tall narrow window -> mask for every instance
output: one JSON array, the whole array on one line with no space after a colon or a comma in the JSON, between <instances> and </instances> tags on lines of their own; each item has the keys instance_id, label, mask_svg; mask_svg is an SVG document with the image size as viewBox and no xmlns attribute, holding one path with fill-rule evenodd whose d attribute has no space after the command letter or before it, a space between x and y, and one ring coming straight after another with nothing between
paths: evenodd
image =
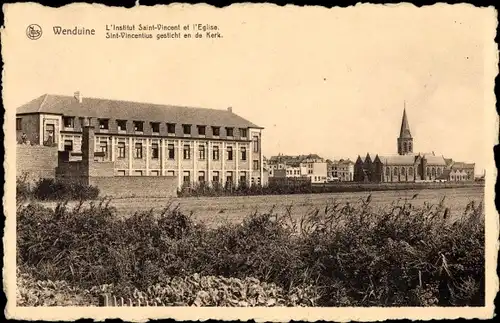
<instances>
[{"instance_id":1,"label":"tall narrow window","mask_svg":"<svg viewBox=\"0 0 500 323\"><path fill-rule=\"evenodd\" d=\"M204 145L200 145L198 148L198 156L199 160L205 160L205 147Z\"/></svg>"},{"instance_id":2,"label":"tall narrow window","mask_svg":"<svg viewBox=\"0 0 500 323\"><path fill-rule=\"evenodd\" d=\"M203 171L199 171L198 174L198 182L203 183L205 182L205 172Z\"/></svg>"},{"instance_id":3,"label":"tall narrow window","mask_svg":"<svg viewBox=\"0 0 500 323\"><path fill-rule=\"evenodd\" d=\"M118 142L118 158L125 158L126 149L125 148L125 143L123 142Z\"/></svg>"},{"instance_id":4,"label":"tall narrow window","mask_svg":"<svg viewBox=\"0 0 500 323\"><path fill-rule=\"evenodd\" d=\"M253 163L253 170L259 170L259 162L258 160L254 160Z\"/></svg>"},{"instance_id":5,"label":"tall narrow window","mask_svg":"<svg viewBox=\"0 0 500 323\"><path fill-rule=\"evenodd\" d=\"M140 159L142 159L143 153L142 143L135 143L135 158Z\"/></svg>"},{"instance_id":6,"label":"tall narrow window","mask_svg":"<svg viewBox=\"0 0 500 323\"><path fill-rule=\"evenodd\" d=\"M190 154L191 150L190 149L190 145L184 145L183 154L183 156L185 160L189 160L190 158Z\"/></svg>"},{"instance_id":7,"label":"tall narrow window","mask_svg":"<svg viewBox=\"0 0 500 323\"><path fill-rule=\"evenodd\" d=\"M152 159L158 159L159 157L159 147L158 143L152 143L151 149L152 155Z\"/></svg>"},{"instance_id":8,"label":"tall narrow window","mask_svg":"<svg viewBox=\"0 0 500 323\"><path fill-rule=\"evenodd\" d=\"M213 160L219 160L219 148L218 146L214 146L213 149Z\"/></svg>"},{"instance_id":9,"label":"tall narrow window","mask_svg":"<svg viewBox=\"0 0 500 323\"><path fill-rule=\"evenodd\" d=\"M255 152L259 152L259 137L257 136L253 136L253 151Z\"/></svg>"},{"instance_id":10,"label":"tall narrow window","mask_svg":"<svg viewBox=\"0 0 500 323\"><path fill-rule=\"evenodd\" d=\"M240 128L239 133L240 133L240 137L242 138L246 138L247 136L247 129L245 128Z\"/></svg>"},{"instance_id":11,"label":"tall narrow window","mask_svg":"<svg viewBox=\"0 0 500 323\"><path fill-rule=\"evenodd\" d=\"M226 127L226 133L227 137L233 137L234 133L234 128L230 127Z\"/></svg>"},{"instance_id":12,"label":"tall narrow window","mask_svg":"<svg viewBox=\"0 0 500 323\"><path fill-rule=\"evenodd\" d=\"M190 183L191 179L190 181L190 172L188 171L184 171L183 176L183 181L185 185L186 183L186 185Z\"/></svg>"},{"instance_id":13,"label":"tall narrow window","mask_svg":"<svg viewBox=\"0 0 500 323\"><path fill-rule=\"evenodd\" d=\"M175 160L175 151L174 144L168 144L168 158L173 160L174 158Z\"/></svg>"},{"instance_id":14,"label":"tall narrow window","mask_svg":"<svg viewBox=\"0 0 500 323\"><path fill-rule=\"evenodd\" d=\"M16 130L22 130L22 119L20 118L16 118Z\"/></svg>"},{"instance_id":15,"label":"tall narrow window","mask_svg":"<svg viewBox=\"0 0 500 323\"><path fill-rule=\"evenodd\" d=\"M220 182L219 173L218 171L213 171L213 175L212 180L214 183L218 183Z\"/></svg>"},{"instance_id":16,"label":"tall narrow window","mask_svg":"<svg viewBox=\"0 0 500 323\"><path fill-rule=\"evenodd\" d=\"M232 161L233 159L233 150L231 146L229 146L226 148L227 152L227 159L228 161Z\"/></svg>"},{"instance_id":17,"label":"tall narrow window","mask_svg":"<svg viewBox=\"0 0 500 323\"><path fill-rule=\"evenodd\" d=\"M107 141L101 141L100 144L100 151L104 153L106 158L107 156L108 158L108 145Z\"/></svg>"},{"instance_id":18,"label":"tall narrow window","mask_svg":"<svg viewBox=\"0 0 500 323\"><path fill-rule=\"evenodd\" d=\"M240 148L241 152L240 150L241 159L242 161L246 161L247 160L247 156L246 147L242 147Z\"/></svg>"},{"instance_id":19,"label":"tall narrow window","mask_svg":"<svg viewBox=\"0 0 500 323\"><path fill-rule=\"evenodd\" d=\"M198 135L203 136L205 136L206 132L206 126L199 126L201 125L197 126L198 131Z\"/></svg>"}]
</instances>

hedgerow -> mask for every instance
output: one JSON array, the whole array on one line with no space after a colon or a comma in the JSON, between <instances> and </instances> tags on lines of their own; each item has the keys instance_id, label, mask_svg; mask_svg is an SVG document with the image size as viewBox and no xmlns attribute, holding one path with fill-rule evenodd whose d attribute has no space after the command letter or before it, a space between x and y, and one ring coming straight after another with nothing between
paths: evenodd
<instances>
[{"instance_id":1,"label":"hedgerow","mask_svg":"<svg viewBox=\"0 0 500 323\"><path fill-rule=\"evenodd\" d=\"M213 228L195 222L176 207L171 206L162 211L137 213L125 218L117 216L116 211L107 201L86 205L82 202L72 210L63 202L53 210L34 204L19 207L17 215L17 243L18 261L21 271L30 271L37 280L64 281L76 288L88 289L105 284L144 291L154 285L162 286L176 277L188 277L195 275L245 279L252 277L262 282L273 283L288 296L295 289L303 290L312 289L316 306L480 306L484 304L484 217L482 205L471 202L462 215L451 216L443 201L438 205L412 206L411 201L397 201L385 209L372 209L369 198L356 204L331 203L323 208L314 208L300 218L293 218L291 206L284 214L269 213L249 215L241 224L226 224Z\"/></svg>"}]
</instances>

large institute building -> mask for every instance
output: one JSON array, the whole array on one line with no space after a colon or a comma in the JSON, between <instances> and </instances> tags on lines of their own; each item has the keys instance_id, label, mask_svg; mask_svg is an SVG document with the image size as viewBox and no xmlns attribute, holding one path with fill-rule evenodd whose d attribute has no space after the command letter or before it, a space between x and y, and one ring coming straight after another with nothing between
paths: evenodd
<instances>
[{"instance_id":1,"label":"large institute building","mask_svg":"<svg viewBox=\"0 0 500 323\"><path fill-rule=\"evenodd\" d=\"M455 162L451 159L447 159L432 153L413 153L413 138L411 134L408 119L406 113L404 109L399 137L397 139L397 155L389 155L367 154L363 160L359 155L354 166L354 181L361 182L407 182L430 181L473 181L475 164L471 163Z\"/></svg>"},{"instance_id":2,"label":"large institute building","mask_svg":"<svg viewBox=\"0 0 500 323\"><path fill-rule=\"evenodd\" d=\"M202 182L208 183L261 184L263 177L263 157L261 148L262 128L233 113L231 108L224 110L193 108L82 97L77 91L74 96L44 95L22 106L17 109L16 130L18 143L36 145L57 146L59 151L68 151L71 160L81 160L82 130L85 125L91 125L95 131L94 143L97 161L114 161L114 176L177 176L179 186Z\"/></svg>"}]
</instances>

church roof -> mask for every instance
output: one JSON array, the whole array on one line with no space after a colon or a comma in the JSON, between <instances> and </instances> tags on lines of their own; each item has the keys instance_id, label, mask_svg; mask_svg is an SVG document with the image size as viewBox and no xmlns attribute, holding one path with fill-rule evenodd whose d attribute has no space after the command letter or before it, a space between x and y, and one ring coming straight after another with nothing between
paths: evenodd
<instances>
[{"instance_id":1,"label":"church roof","mask_svg":"<svg viewBox=\"0 0 500 323\"><path fill-rule=\"evenodd\" d=\"M404 108L400 134L400 138L408 138L406 139L412 138L408 121L406 113L406 111Z\"/></svg>"},{"instance_id":2,"label":"church roof","mask_svg":"<svg viewBox=\"0 0 500 323\"><path fill-rule=\"evenodd\" d=\"M425 155L424 156L425 160L427 161L427 165L445 166L446 164L446 162L443 156Z\"/></svg>"},{"instance_id":3,"label":"church roof","mask_svg":"<svg viewBox=\"0 0 500 323\"><path fill-rule=\"evenodd\" d=\"M414 165L416 160L419 156L411 155L389 155L387 156L378 156L383 165Z\"/></svg>"}]
</instances>

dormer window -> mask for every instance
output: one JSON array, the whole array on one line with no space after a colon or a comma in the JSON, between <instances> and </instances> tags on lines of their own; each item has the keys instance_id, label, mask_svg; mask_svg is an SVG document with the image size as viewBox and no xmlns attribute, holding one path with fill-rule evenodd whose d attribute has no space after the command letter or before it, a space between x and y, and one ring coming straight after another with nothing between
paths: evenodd
<instances>
[{"instance_id":1,"label":"dormer window","mask_svg":"<svg viewBox=\"0 0 500 323\"><path fill-rule=\"evenodd\" d=\"M158 134L160 130L160 124L157 122L151 122L151 127L153 135L154 134Z\"/></svg>"},{"instance_id":2,"label":"dormer window","mask_svg":"<svg viewBox=\"0 0 500 323\"><path fill-rule=\"evenodd\" d=\"M230 127L226 127L226 135L229 137L233 137L234 133L234 128Z\"/></svg>"},{"instance_id":3,"label":"dormer window","mask_svg":"<svg viewBox=\"0 0 500 323\"><path fill-rule=\"evenodd\" d=\"M117 120L117 125L118 131L126 131L126 124L127 124L126 120Z\"/></svg>"},{"instance_id":4,"label":"dormer window","mask_svg":"<svg viewBox=\"0 0 500 323\"><path fill-rule=\"evenodd\" d=\"M217 136L216 137L220 136L220 127L218 127L214 126L213 128L212 126L212 130L213 136Z\"/></svg>"},{"instance_id":5,"label":"dormer window","mask_svg":"<svg viewBox=\"0 0 500 323\"><path fill-rule=\"evenodd\" d=\"M65 129L66 128L74 128L74 117L63 117L63 121Z\"/></svg>"},{"instance_id":6,"label":"dormer window","mask_svg":"<svg viewBox=\"0 0 500 323\"><path fill-rule=\"evenodd\" d=\"M143 122L141 121L134 121L134 131L137 132L143 132Z\"/></svg>"},{"instance_id":7,"label":"dormer window","mask_svg":"<svg viewBox=\"0 0 500 323\"><path fill-rule=\"evenodd\" d=\"M187 124L184 124L183 127L183 134L186 135L190 135L191 133L191 125Z\"/></svg>"},{"instance_id":8,"label":"dormer window","mask_svg":"<svg viewBox=\"0 0 500 323\"><path fill-rule=\"evenodd\" d=\"M102 130L108 130L109 128L109 120L107 119L99 119L99 129Z\"/></svg>"},{"instance_id":9,"label":"dormer window","mask_svg":"<svg viewBox=\"0 0 500 323\"><path fill-rule=\"evenodd\" d=\"M240 137L242 138L246 138L247 136L247 129L245 128L240 128L239 133L240 133Z\"/></svg>"},{"instance_id":10,"label":"dormer window","mask_svg":"<svg viewBox=\"0 0 500 323\"><path fill-rule=\"evenodd\" d=\"M198 127L197 125L198 131L198 135L203 136L205 136L206 132L206 126L199 125Z\"/></svg>"},{"instance_id":11,"label":"dormer window","mask_svg":"<svg viewBox=\"0 0 500 323\"><path fill-rule=\"evenodd\" d=\"M175 127L176 127L175 123L167 123L167 133L170 134L175 134Z\"/></svg>"}]
</instances>

